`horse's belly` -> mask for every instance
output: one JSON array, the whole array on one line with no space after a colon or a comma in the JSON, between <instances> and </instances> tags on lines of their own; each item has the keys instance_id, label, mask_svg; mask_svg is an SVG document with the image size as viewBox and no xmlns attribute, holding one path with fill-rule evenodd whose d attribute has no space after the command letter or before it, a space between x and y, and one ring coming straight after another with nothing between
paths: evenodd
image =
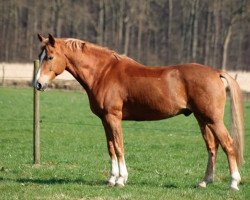
<instances>
[{"instance_id":1,"label":"horse's belly","mask_svg":"<svg viewBox=\"0 0 250 200\"><path fill-rule=\"evenodd\" d=\"M123 120L129 120L144 121L159 120L169 118L174 116L178 114L180 110L178 109L172 109L162 108L160 107L154 108L146 106L135 105L132 105L128 106L124 106L122 113L123 112L122 118L123 116Z\"/></svg>"}]
</instances>

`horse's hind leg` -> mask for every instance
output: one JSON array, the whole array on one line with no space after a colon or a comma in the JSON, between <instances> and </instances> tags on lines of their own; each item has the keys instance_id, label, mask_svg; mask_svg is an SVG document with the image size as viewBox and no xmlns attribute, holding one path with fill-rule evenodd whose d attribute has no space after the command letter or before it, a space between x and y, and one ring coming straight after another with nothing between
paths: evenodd
<instances>
[{"instance_id":1,"label":"horse's hind leg","mask_svg":"<svg viewBox=\"0 0 250 200\"><path fill-rule=\"evenodd\" d=\"M239 174L237 165L236 158L235 150L233 146L233 140L230 136L222 120L221 121L215 122L208 125L210 129L218 140L223 149L227 156L231 177L232 178L230 187L234 190L239 190L238 185L241 179L240 174Z\"/></svg>"},{"instance_id":2,"label":"horse's hind leg","mask_svg":"<svg viewBox=\"0 0 250 200\"><path fill-rule=\"evenodd\" d=\"M207 149L208 153L208 160L207 167L204 178L203 178L202 182L200 182L198 186L203 188L207 186L208 183L212 183L214 178L215 165L216 159L219 143L217 139L216 139L211 131L207 125L208 124L203 123L198 120L202 134L203 137L206 144Z\"/></svg>"}]
</instances>

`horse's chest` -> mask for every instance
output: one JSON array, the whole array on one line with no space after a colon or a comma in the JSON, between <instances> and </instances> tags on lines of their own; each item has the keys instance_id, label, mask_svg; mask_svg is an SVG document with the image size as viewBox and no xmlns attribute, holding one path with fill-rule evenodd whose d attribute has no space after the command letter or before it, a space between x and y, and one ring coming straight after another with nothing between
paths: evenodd
<instances>
[{"instance_id":1,"label":"horse's chest","mask_svg":"<svg viewBox=\"0 0 250 200\"><path fill-rule=\"evenodd\" d=\"M95 96L89 95L89 102L91 111L96 115L100 117L103 115L103 110L102 105L103 103L97 98Z\"/></svg>"}]
</instances>

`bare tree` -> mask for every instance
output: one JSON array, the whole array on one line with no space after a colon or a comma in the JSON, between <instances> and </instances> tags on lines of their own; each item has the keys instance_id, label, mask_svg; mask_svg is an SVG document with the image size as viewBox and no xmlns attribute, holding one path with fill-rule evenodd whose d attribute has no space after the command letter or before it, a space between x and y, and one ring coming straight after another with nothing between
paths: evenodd
<instances>
[{"instance_id":1,"label":"bare tree","mask_svg":"<svg viewBox=\"0 0 250 200\"><path fill-rule=\"evenodd\" d=\"M231 37L232 37L233 28L237 22L239 20L243 18L241 18L244 7L244 5L242 4L239 9L232 13L232 16L229 24L227 30L226 28L225 40L224 38L223 49L222 65L222 69L225 70L227 69L228 53L229 48L229 44L232 39Z\"/></svg>"}]
</instances>

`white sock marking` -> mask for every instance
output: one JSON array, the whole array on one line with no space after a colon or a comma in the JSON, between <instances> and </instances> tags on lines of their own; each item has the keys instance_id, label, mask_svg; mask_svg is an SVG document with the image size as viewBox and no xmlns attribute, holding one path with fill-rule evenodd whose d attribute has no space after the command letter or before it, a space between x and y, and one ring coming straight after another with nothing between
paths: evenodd
<instances>
[{"instance_id":1,"label":"white sock marking","mask_svg":"<svg viewBox=\"0 0 250 200\"><path fill-rule=\"evenodd\" d=\"M117 158L116 158L112 160L111 161L111 173L110 171L111 176L115 176L118 177L119 175L119 170Z\"/></svg>"},{"instance_id":2,"label":"white sock marking","mask_svg":"<svg viewBox=\"0 0 250 200\"><path fill-rule=\"evenodd\" d=\"M231 184L231 188L234 190L239 190L238 185L239 181L240 183L241 178L239 173L237 169L236 171L234 171L231 175L232 179Z\"/></svg>"},{"instance_id":3,"label":"white sock marking","mask_svg":"<svg viewBox=\"0 0 250 200\"><path fill-rule=\"evenodd\" d=\"M125 159L122 159L124 160L119 162L119 166L120 176L125 177L129 176L128 175L127 168L126 169Z\"/></svg>"}]
</instances>

